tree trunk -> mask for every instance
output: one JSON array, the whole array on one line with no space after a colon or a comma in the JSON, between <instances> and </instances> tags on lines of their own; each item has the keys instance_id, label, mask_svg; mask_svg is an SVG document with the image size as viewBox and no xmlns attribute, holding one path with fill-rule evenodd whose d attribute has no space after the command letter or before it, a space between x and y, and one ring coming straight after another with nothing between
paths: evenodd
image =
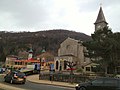
<instances>
[{"instance_id":1,"label":"tree trunk","mask_svg":"<svg viewBox=\"0 0 120 90\"><path fill-rule=\"evenodd\" d=\"M116 76L117 72L117 67L115 67L114 75L115 74Z\"/></svg>"}]
</instances>

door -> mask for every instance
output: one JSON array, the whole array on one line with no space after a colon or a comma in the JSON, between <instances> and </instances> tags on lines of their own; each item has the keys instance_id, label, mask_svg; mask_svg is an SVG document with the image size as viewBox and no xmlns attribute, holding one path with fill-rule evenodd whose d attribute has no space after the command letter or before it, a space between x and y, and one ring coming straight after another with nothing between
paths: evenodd
<instances>
[{"instance_id":1,"label":"door","mask_svg":"<svg viewBox=\"0 0 120 90\"><path fill-rule=\"evenodd\" d=\"M102 86L103 84L103 80L101 79L97 79L93 81L90 83L92 84L87 87L88 89L86 90L103 90Z\"/></svg>"}]
</instances>

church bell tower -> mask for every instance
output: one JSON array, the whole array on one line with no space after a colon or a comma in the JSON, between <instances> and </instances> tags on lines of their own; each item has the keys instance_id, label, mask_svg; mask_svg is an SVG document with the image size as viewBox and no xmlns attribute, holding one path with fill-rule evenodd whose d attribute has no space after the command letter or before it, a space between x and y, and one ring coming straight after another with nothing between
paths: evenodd
<instances>
[{"instance_id":1,"label":"church bell tower","mask_svg":"<svg viewBox=\"0 0 120 90\"><path fill-rule=\"evenodd\" d=\"M105 19L104 12L103 14L102 6L100 6L99 12L96 20L94 24L95 26L95 31L100 30L101 30L108 25L108 24Z\"/></svg>"}]
</instances>

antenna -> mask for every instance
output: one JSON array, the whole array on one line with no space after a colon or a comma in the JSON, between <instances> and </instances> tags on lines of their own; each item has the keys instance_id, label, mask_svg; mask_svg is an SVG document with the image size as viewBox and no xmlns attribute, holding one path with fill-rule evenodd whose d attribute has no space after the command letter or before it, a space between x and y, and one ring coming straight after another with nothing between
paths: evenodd
<instances>
[{"instance_id":1,"label":"antenna","mask_svg":"<svg viewBox=\"0 0 120 90\"><path fill-rule=\"evenodd\" d=\"M102 3L100 3L100 7L102 7Z\"/></svg>"},{"instance_id":2,"label":"antenna","mask_svg":"<svg viewBox=\"0 0 120 90\"><path fill-rule=\"evenodd\" d=\"M100 7L102 7L102 0L100 0Z\"/></svg>"}]
</instances>

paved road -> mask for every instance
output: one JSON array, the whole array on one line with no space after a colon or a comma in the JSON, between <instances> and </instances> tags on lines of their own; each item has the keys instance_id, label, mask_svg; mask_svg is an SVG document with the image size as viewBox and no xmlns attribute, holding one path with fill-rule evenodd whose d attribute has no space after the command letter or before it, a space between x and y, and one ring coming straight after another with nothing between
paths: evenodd
<instances>
[{"instance_id":1,"label":"paved road","mask_svg":"<svg viewBox=\"0 0 120 90\"><path fill-rule=\"evenodd\" d=\"M32 83L28 81L27 80L26 84L22 85L24 84L11 84L4 82L2 77L0 77L0 83L4 84L8 86L18 87L19 88L29 90L74 90L76 89L65 87L56 86L46 85L40 84Z\"/></svg>"}]
</instances>

